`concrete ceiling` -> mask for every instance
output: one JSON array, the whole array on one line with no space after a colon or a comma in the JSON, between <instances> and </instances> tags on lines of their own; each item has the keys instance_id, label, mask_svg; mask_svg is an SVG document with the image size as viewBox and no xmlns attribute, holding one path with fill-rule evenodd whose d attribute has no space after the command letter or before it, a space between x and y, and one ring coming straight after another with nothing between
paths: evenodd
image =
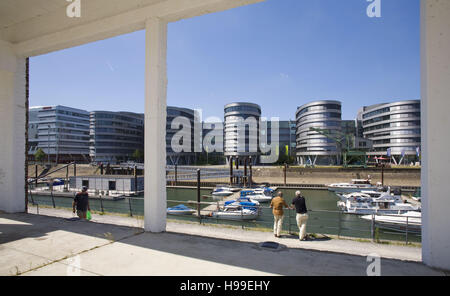
<instances>
[{"instance_id":1,"label":"concrete ceiling","mask_svg":"<svg viewBox=\"0 0 450 296\"><path fill-rule=\"evenodd\" d=\"M192 17L264 1L265 0L81 0L81 17L71 18L67 16L67 7L72 3L65 0L0 0L0 41L6 41L14 47L17 55L27 57L46 53L128 33L145 28L146 21L151 18L159 18L167 22L171 22L186 18Z\"/></svg>"},{"instance_id":2,"label":"concrete ceiling","mask_svg":"<svg viewBox=\"0 0 450 296\"><path fill-rule=\"evenodd\" d=\"M97 20L102 19L165 1L167 0L81 0L81 18L71 18L67 17L66 12L67 6L71 3L64 0L0 0L0 38L13 43L17 43L44 35L67 29L72 27L82 25Z\"/></svg>"}]
</instances>

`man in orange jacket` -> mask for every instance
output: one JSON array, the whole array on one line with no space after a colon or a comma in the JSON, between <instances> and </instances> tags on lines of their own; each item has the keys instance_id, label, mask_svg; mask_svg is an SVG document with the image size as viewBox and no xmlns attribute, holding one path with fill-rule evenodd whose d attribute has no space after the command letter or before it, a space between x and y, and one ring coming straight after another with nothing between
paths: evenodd
<instances>
[{"instance_id":1,"label":"man in orange jacket","mask_svg":"<svg viewBox=\"0 0 450 296\"><path fill-rule=\"evenodd\" d=\"M280 234L282 229L284 214L283 209L284 207L289 208L289 207L283 198L283 192L279 191L276 197L272 199L270 206L273 210L274 220L274 236L276 237L280 237Z\"/></svg>"}]
</instances>

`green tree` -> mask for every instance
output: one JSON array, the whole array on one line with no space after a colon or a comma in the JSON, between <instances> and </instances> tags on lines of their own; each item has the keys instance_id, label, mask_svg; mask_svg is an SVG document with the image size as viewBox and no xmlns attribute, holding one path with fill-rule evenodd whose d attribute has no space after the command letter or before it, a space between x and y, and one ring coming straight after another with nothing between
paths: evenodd
<instances>
[{"instance_id":1,"label":"green tree","mask_svg":"<svg viewBox=\"0 0 450 296\"><path fill-rule=\"evenodd\" d=\"M35 152L34 156L36 161L41 162L43 162L46 156L45 152L40 148Z\"/></svg>"},{"instance_id":2,"label":"green tree","mask_svg":"<svg viewBox=\"0 0 450 296\"><path fill-rule=\"evenodd\" d=\"M144 157L144 155L142 151L138 149L136 149L133 154L132 157L134 160L138 162L143 161Z\"/></svg>"}]
</instances>

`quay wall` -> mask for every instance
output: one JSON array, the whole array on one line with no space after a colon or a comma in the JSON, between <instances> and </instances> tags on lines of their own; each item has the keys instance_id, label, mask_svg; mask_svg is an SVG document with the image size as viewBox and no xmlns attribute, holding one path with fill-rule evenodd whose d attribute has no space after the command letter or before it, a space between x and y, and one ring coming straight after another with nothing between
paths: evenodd
<instances>
[{"instance_id":1,"label":"quay wall","mask_svg":"<svg viewBox=\"0 0 450 296\"><path fill-rule=\"evenodd\" d=\"M341 182L348 182L352 179L363 179L371 177L372 183L381 182L381 178L382 172L381 168L352 168L324 167L316 168L288 167L286 179L288 184L327 184ZM390 168L384 169L384 184L390 186L421 187L421 169L416 167L411 168ZM254 182L260 183L265 182L276 184L284 184L284 170L282 166L262 167L257 166L252 168L253 178ZM95 175L99 175L100 173L97 167L86 165L77 165L77 176ZM228 183L230 178L219 178L213 179L201 180L207 182ZM57 178L65 178L66 171L62 170L53 174L52 177ZM35 174L34 164L28 168L29 177L33 177ZM69 168L69 177L73 175L73 170ZM225 166L207 166L208 168L215 167L225 168ZM38 173L44 169L39 165ZM197 168L202 168L202 165Z\"/></svg>"}]
</instances>

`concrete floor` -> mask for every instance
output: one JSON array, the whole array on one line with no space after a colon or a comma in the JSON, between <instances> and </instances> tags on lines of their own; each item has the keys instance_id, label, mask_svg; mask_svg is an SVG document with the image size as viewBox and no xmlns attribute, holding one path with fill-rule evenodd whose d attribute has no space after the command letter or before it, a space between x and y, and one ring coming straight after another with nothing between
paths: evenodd
<instances>
[{"instance_id":1,"label":"concrete floor","mask_svg":"<svg viewBox=\"0 0 450 296\"><path fill-rule=\"evenodd\" d=\"M420 248L402 246L382 245L337 239L302 242L290 235L276 240L271 233L200 225L169 222L165 233L144 233L142 229L142 220L117 216L94 216L93 222L71 221L72 213L64 210L40 209L40 215L30 214L0 214L0 275L161 275L165 276L184 275L196 276L207 275L235 275L366 275L368 264L366 255L377 253L381 258L381 275L445 275L444 272L432 269L420 263ZM284 245L285 249L277 252L260 249L257 244L264 241L276 241ZM31 213L37 209L30 209Z\"/></svg>"}]
</instances>

